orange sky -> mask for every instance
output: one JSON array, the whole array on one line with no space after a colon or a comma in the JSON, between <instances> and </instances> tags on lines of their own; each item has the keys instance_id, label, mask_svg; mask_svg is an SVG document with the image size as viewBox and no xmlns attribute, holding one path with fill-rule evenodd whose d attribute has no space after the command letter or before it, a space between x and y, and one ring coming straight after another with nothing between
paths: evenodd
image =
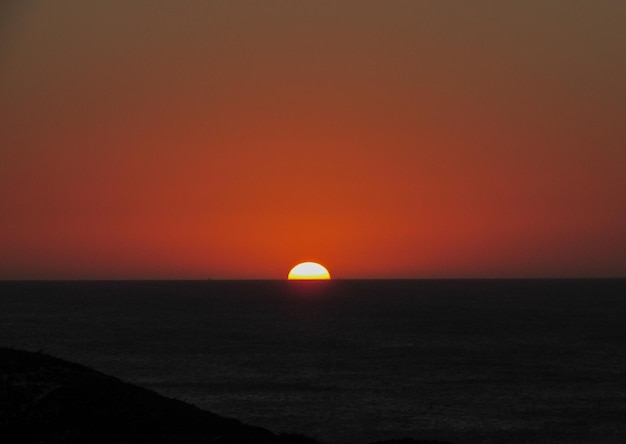
<instances>
[{"instance_id":1,"label":"orange sky","mask_svg":"<svg viewBox=\"0 0 626 444\"><path fill-rule=\"evenodd\" d=\"M324 264L335 278L626 276L626 3L619 1L430 2L394 1L295 2L291 1L153 2L139 1L86 2L79 0L26 3L10 0L0 10L0 278L284 278L293 264L310 259Z\"/></svg>"}]
</instances>

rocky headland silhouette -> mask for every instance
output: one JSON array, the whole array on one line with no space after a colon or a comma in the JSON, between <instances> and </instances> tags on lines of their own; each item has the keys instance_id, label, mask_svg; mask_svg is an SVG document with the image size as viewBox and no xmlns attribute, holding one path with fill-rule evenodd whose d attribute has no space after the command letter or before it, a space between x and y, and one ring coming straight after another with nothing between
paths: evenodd
<instances>
[{"instance_id":1,"label":"rocky headland silhouette","mask_svg":"<svg viewBox=\"0 0 626 444\"><path fill-rule=\"evenodd\" d=\"M246 425L235 419L225 418L183 402L165 397L146 389L127 383L89 368L41 353L0 347L0 442L20 444L36 443L73 444L83 443L104 444L122 443L193 444L205 443L228 444L322 444L315 440L298 434L276 434L263 428ZM435 441L420 441L410 438L380 441L374 444L435 444Z\"/></svg>"}]
</instances>

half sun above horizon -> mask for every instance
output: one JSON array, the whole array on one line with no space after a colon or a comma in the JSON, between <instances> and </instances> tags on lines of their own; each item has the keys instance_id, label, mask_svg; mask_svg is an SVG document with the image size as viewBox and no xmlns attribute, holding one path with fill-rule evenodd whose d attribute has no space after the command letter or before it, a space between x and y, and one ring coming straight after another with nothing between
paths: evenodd
<instances>
[{"instance_id":1,"label":"half sun above horizon","mask_svg":"<svg viewBox=\"0 0 626 444\"><path fill-rule=\"evenodd\" d=\"M330 280L330 275L327 269L323 266L317 263L313 262L304 262L297 265L291 269L288 275L288 280Z\"/></svg>"}]
</instances>

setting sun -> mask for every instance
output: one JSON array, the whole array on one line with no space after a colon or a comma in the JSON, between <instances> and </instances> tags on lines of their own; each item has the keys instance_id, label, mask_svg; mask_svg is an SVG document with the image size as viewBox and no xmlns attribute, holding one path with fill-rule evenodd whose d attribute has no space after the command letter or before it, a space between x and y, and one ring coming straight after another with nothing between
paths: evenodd
<instances>
[{"instance_id":1,"label":"setting sun","mask_svg":"<svg viewBox=\"0 0 626 444\"><path fill-rule=\"evenodd\" d=\"M327 269L321 265L317 263L313 262L304 262L299 264L292 268L288 275L288 280L326 280L330 279L330 275Z\"/></svg>"}]
</instances>

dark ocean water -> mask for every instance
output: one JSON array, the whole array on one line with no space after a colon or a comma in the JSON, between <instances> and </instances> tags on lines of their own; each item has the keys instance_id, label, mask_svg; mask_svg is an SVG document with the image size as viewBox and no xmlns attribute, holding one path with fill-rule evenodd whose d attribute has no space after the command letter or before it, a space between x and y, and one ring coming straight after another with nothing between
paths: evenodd
<instances>
[{"instance_id":1,"label":"dark ocean water","mask_svg":"<svg viewBox=\"0 0 626 444\"><path fill-rule=\"evenodd\" d=\"M334 281L326 282L248 281L62 282L0 282L0 345L48 352L221 414L276 431L301 432L329 443L354 443L408 436L465 443L626 443L626 280L380 281Z\"/></svg>"}]
</instances>

